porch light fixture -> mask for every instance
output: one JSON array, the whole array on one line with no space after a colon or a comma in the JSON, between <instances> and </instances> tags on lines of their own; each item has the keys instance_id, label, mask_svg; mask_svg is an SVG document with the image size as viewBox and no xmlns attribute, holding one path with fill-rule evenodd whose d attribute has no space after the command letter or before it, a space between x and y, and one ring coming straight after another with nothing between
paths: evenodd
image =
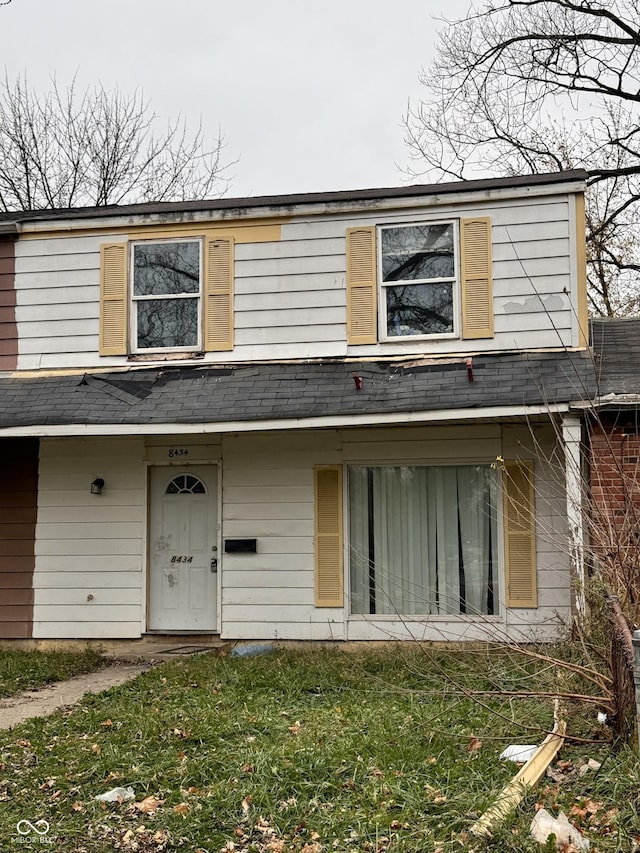
<instances>
[{"instance_id":1,"label":"porch light fixture","mask_svg":"<svg viewBox=\"0 0 640 853\"><path fill-rule=\"evenodd\" d=\"M105 484L103 478L97 478L91 482L90 489L91 494L100 495Z\"/></svg>"}]
</instances>

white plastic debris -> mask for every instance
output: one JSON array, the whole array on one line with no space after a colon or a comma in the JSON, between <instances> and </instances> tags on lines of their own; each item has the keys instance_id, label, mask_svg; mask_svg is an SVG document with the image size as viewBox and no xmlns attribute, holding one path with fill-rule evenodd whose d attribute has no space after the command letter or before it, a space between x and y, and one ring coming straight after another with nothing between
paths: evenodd
<instances>
[{"instance_id":1,"label":"white plastic debris","mask_svg":"<svg viewBox=\"0 0 640 853\"><path fill-rule=\"evenodd\" d=\"M105 793L95 797L96 801L109 803L118 802L125 802L136 799L133 789L130 787L125 788L121 787L116 787Z\"/></svg>"},{"instance_id":2,"label":"white plastic debris","mask_svg":"<svg viewBox=\"0 0 640 853\"><path fill-rule=\"evenodd\" d=\"M579 767L579 776L582 777L591 771L596 771L600 769L601 763L595 760L590 758L587 762Z\"/></svg>"},{"instance_id":3,"label":"white plastic debris","mask_svg":"<svg viewBox=\"0 0 640 853\"><path fill-rule=\"evenodd\" d=\"M537 745L512 744L506 747L500 755L499 758L502 760L508 760L519 763L525 763L530 760L537 748Z\"/></svg>"},{"instance_id":4,"label":"white plastic debris","mask_svg":"<svg viewBox=\"0 0 640 853\"><path fill-rule=\"evenodd\" d=\"M598 712L597 715L597 722L601 725L605 725L607 722L607 714L604 712Z\"/></svg>"},{"instance_id":5,"label":"white plastic debris","mask_svg":"<svg viewBox=\"0 0 640 853\"><path fill-rule=\"evenodd\" d=\"M590 850L590 841L583 836L568 820L564 813L560 812L556 820L544 807L537 812L531 823L530 830L532 837L541 844L545 844L551 834L555 835L557 848L561 848L563 845L572 844L579 853Z\"/></svg>"}]
</instances>

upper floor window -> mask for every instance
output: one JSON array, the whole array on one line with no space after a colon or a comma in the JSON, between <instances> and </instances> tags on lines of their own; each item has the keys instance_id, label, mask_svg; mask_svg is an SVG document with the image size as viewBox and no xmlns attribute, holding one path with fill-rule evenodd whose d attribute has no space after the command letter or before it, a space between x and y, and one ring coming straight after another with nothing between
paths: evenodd
<instances>
[{"instance_id":1,"label":"upper floor window","mask_svg":"<svg viewBox=\"0 0 640 853\"><path fill-rule=\"evenodd\" d=\"M470 217L457 220L420 221L393 225L363 225L347 228L346 238L347 340L350 345L369 345L381 342L402 344L406 341L430 341L437 337L471 339L490 338L494 336L491 250L492 244L490 217Z\"/></svg>"},{"instance_id":2,"label":"upper floor window","mask_svg":"<svg viewBox=\"0 0 640 853\"><path fill-rule=\"evenodd\" d=\"M454 333L454 318L457 301L455 289L458 262L456 249L457 237L454 221L380 228L380 253L381 303L380 320L382 337L446 335Z\"/></svg>"},{"instance_id":3,"label":"upper floor window","mask_svg":"<svg viewBox=\"0 0 640 853\"><path fill-rule=\"evenodd\" d=\"M132 249L133 286L132 291L132 336L135 350L178 349L201 350L200 307L202 283L201 242L197 240L133 244Z\"/></svg>"},{"instance_id":4,"label":"upper floor window","mask_svg":"<svg viewBox=\"0 0 640 853\"><path fill-rule=\"evenodd\" d=\"M134 355L140 358L159 352L213 352L233 349L234 326L233 295L234 268L233 237L193 234L172 239L106 243L101 246L99 351L102 356Z\"/></svg>"}]
</instances>

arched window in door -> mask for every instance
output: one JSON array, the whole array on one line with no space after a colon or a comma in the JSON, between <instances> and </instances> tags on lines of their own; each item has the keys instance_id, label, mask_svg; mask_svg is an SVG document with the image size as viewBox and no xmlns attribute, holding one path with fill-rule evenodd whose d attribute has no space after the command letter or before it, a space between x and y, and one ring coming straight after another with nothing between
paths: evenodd
<instances>
[{"instance_id":1,"label":"arched window in door","mask_svg":"<svg viewBox=\"0 0 640 853\"><path fill-rule=\"evenodd\" d=\"M173 478L166 487L165 494L171 495L174 494L206 494L207 492L205 485L198 477L188 474L180 474Z\"/></svg>"}]
</instances>

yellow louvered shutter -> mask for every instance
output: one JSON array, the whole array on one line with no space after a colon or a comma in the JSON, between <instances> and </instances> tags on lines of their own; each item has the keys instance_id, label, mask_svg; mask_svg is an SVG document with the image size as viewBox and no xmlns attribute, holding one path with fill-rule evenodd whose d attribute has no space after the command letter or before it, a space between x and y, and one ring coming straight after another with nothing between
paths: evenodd
<instances>
[{"instance_id":1,"label":"yellow louvered shutter","mask_svg":"<svg viewBox=\"0 0 640 853\"><path fill-rule=\"evenodd\" d=\"M368 344L377 342L377 285L375 243L375 227L347 228L346 238L347 272L347 339L349 344Z\"/></svg>"},{"instance_id":2,"label":"yellow louvered shutter","mask_svg":"<svg viewBox=\"0 0 640 853\"><path fill-rule=\"evenodd\" d=\"M127 274L127 243L111 243L100 246L100 306L99 351L100 355L123 355L127 353L127 327L128 309Z\"/></svg>"},{"instance_id":3,"label":"yellow louvered shutter","mask_svg":"<svg viewBox=\"0 0 640 853\"><path fill-rule=\"evenodd\" d=\"M206 250L205 284L204 293L204 351L220 351L233 349L234 330L233 325L233 240L229 238L208 239Z\"/></svg>"},{"instance_id":4,"label":"yellow louvered shutter","mask_svg":"<svg viewBox=\"0 0 640 853\"><path fill-rule=\"evenodd\" d=\"M507 608L537 608L536 554L535 543L535 506L533 461L506 461L504 465L503 480L505 546L507 594Z\"/></svg>"},{"instance_id":5,"label":"yellow louvered shutter","mask_svg":"<svg viewBox=\"0 0 640 853\"><path fill-rule=\"evenodd\" d=\"M343 607L343 552L342 529L342 471L340 466L328 466L314 468L315 482L315 603L317 607Z\"/></svg>"},{"instance_id":6,"label":"yellow louvered shutter","mask_svg":"<svg viewBox=\"0 0 640 853\"><path fill-rule=\"evenodd\" d=\"M491 247L491 223L488 217L461 219L461 276L462 308L462 334L465 339L490 338L494 336Z\"/></svg>"}]
</instances>

